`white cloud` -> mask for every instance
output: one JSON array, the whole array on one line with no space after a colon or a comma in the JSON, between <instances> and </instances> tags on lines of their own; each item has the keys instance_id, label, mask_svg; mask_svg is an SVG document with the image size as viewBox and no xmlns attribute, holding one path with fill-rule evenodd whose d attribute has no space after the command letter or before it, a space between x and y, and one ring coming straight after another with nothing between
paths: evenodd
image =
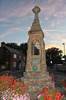
<instances>
[{"instance_id":1,"label":"white cloud","mask_svg":"<svg viewBox=\"0 0 66 100\"><path fill-rule=\"evenodd\" d=\"M11 7L9 9L6 9L3 11L0 12L1 16L0 16L0 21L5 21L5 20L8 20L9 18L13 18L14 17L17 18L18 17L19 18L19 17L22 17L24 19L32 17L32 14L31 14L33 12L31 10L32 9L32 6L30 4L24 5L22 3L24 2L21 2L21 4L18 7L16 6L15 7ZM22 4L22 5L21 4Z\"/></svg>"},{"instance_id":2,"label":"white cloud","mask_svg":"<svg viewBox=\"0 0 66 100\"><path fill-rule=\"evenodd\" d=\"M27 26L24 27L16 27L8 29L7 32L0 35L0 38L4 38L6 36L10 34L13 34L18 31L21 32L22 31L23 32L27 30L27 31L31 28Z\"/></svg>"},{"instance_id":3,"label":"white cloud","mask_svg":"<svg viewBox=\"0 0 66 100\"><path fill-rule=\"evenodd\" d=\"M40 19L42 23L43 26L44 24L44 19L45 21L45 25L47 21L47 28L54 28L54 30L47 30L49 29L45 30L46 29L42 30L45 32L46 38L48 38L48 41L50 38L50 41L48 42L52 43L54 43L47 46L47 47L52 45L57 46L57 41L59 44L60 40L62 42L66 42L66 31L62 30L61 30L60 26L61 28L63 24L64 25L63 23L61 26L61 22L65 22L66 20L66 4L65 6L66 0L29 0L24 1L26 0L23 1L24 0L18 0L21 2L17 5L14 5L14 6L7 8L9 9L5 8L4 10L0 10L0 22L4 22L3 23L1 27L3 28L4 26L4 31L5 31L5 27L6 29L5 25L11 29L7 29L7 32L3 32L2 32L3 34L0 33L1 35L0 34L0 39L2 39L6 36L10 34L16 34L14 33L18 31L19 32L21 31L22 32L26 31L25 32L27 31L28 32L31 26L28 26L29 22L27 21L31 19L29 18L34 18L34 14L33 14L32 10L35 5L38 5L41 9L40 18L43 17L43 19ZM53 27L57 25L59 25L59 29L57 28L59 30L57 30ZM26 21L27 25L25 26L24 24ZM18 24L21 25L22 23L22 26L18 26ZM10 28L10 27L11 24L11 27L14 27L12 28ZM28 2L26 4L26 1ZM30 24L32 24L31 21ZM13 17L13 21L12 19ZM10 22L12 23L9 23ZM60 34L61 33L63 34Z\"/></svg>"},{"instance_id":4,"label":"white cloud","mask_svg":"<svg viewBox=\"0 0 66 100\"><path fill-rule=\"evenodd\" d=\"M46 29L42 30L45 32L49 32L47 31L52 32L53 31L58 32L62 32L66 33L66 31L62 30L44 30Z\"/></svg>"},{"instance_id":5,"label":"white cloud","mask_svg":"<svg viewBox=\"0 0 66 100\"><path fill-rule=\"evenodd\" d=\"M40 7L41 9L42 15L43 13L46 20L50 18L52 16L56 17L57 19L57 17L61 18L65 18L63 17L66 15L66 11L65 13L66 10L66 8L64 5L64 8L62 8L63 4L62 2L66 1L64 0L65 1L55 0L46 0L48 1L42 0L42 2L39 0L41 3ZM1 14L3 15L1 18L0 16L0 21L2 19L3 22L4 18L7 19L13 17L18 17L27 18L28 16L28 18L32 17L32 13L31 9L33 8L35 4L34 0L33 0L29 2L29 5L27 2L27 4L23 1L20 2L18 6L13 7L9 7L9 9L3 11L3 13L1 10ZM36 1L37 3L38 5L38 1ZM60 7L61 9L62 10L59 9ZM3 17L3 20L2 18Z\"/></svg>"},{"instance_id":6,"label":"white cloud","mask_svg":"<svg viewBox=\"0 0 66 100\"><path fill-rule=\"evenodd\" d=\"M47 20L51 20L51 23L50 23L52 27L56 25L61 23L62 22L66 19L66 0L48 0L48 1L45 5L41 6L42 12L41 13L43 17L44 15L44 19Z\"/></svg>"},{"instance_id":7,"label":"white cloud","mask_svg":"<svg viewBox=\"0 0 66 100\"><path fill-rule=\"evenodd\" d=\"M46 49L53 47L58 47L58 45L53 43L54 44L49 44L47 45L46 43L45 48Z\"/></svg>"},{"instance_id":8,"label":"white cloud","mask_svg":"<svg viewBox=\"0 0 66 100\"><path fill-rule=\"evenodd\" d=\"M62 30L43 30L45 33L47 39L49 37L51 40L49 42L53 43L57 43L55 44L60 43L61 40L61 43L65 42L66 44L66 31ZM60 35L61 34L57 34L60 33L60 32L64 33ZM53 32L53 34L51 33L49 32ZM64 34L64 35L63 36L63 34ZM55 41L56 42L54 42L54 41Z\"/></svg>"}]
</instances>

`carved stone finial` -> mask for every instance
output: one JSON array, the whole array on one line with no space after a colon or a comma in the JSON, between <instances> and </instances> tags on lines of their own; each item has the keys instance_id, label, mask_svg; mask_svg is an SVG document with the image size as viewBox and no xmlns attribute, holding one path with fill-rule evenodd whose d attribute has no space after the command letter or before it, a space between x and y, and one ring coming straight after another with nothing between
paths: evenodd
<instances>
[{"instance_id":1,"label":"carved stone finial","mask_svg":"<svg viewBox=\"0 0 66 100\"><path fill-rule=\"evenodd\" d=\"M38 6L35 6L32 10L33 12L38 14L41 10L40 9Z\"/></svg>"},{"instance_id":2,"label":"carved stone finial","mask_svg":"<svg viewBox=\"0 0 66 100\"><path fill-rule=\"evenodd\" d=\"M32 10L35 14L35 18L37 18L39 13L41 10L38 6L35 6Z\"/></svg>"},{"instance_id":3,"label":"carved stone finial","mask_svg":"<svg viewBox=\"0 0 66 100\"><path fill-rule=\"evenodd\" d=\"M40 27L39 19L38 15L41 10L38 6L35 6L32 10L34 13L35 14L33 23L32 24L30 31L42 30L41 29L41 25Z\"/></svg>"}]
</instances>

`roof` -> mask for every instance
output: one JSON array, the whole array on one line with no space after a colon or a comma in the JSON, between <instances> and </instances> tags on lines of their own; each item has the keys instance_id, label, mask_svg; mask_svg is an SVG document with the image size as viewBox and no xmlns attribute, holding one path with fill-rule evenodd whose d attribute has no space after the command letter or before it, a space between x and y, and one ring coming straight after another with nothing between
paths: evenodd
<instances>
[{"instance_id":1,"label":"roof","mask_svg":"<svg viewBox=\"0 0 66 100\"><path fill-rule=\"evenodd\" d=\"M7 46L4 47L6 48L11 52L15 54L24 55L19 51L17 50Z\"/></svg>"}]
</instances>

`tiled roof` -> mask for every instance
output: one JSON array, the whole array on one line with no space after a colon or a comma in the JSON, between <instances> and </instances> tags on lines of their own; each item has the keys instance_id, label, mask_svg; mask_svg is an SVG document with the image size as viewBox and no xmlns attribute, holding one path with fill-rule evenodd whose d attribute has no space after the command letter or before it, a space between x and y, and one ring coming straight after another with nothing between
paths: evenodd
<instances>
[{"instance_id":1,"label":"tiled roof","mask_svg":"<svg viewBox=\"0 0 66 100\"><path fill-rule=\"evenodd\" d=\"M6 48L11 52L15 54L17 54L24 55L19 51L17 50L7 46L4 47Z\"/></svg>"}]
</instances>

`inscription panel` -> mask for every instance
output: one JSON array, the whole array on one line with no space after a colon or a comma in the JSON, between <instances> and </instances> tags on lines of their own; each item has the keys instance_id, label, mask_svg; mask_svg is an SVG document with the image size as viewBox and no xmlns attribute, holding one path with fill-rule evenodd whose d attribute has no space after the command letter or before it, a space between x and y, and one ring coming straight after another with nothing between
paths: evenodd
<instances>
[{"instance_id":1,"label":"inscription panel","mask_svg":"<svg viewBox=\"0 0 66 100\"><path fill-rule=\"evenodd\" d=\"M39 59L32 59L31 64L39 64Z\"/></svg>"}]
</instances>

